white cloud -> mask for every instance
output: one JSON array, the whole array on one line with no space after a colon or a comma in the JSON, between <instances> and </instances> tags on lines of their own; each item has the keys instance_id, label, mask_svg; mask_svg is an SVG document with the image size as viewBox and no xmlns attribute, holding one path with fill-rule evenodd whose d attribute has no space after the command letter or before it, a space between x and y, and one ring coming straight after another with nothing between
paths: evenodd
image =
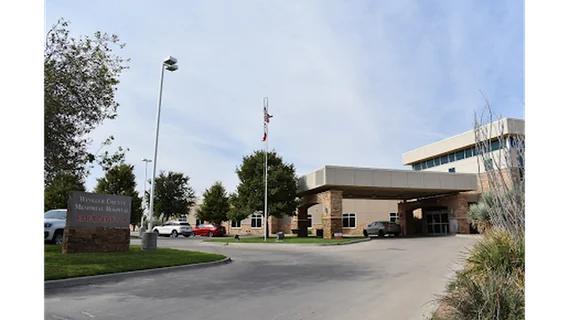
<instances>
[{"instance_id":1,"label":"white cloud","mask_svg":"<svg viewBox=\"0 0 569 320\"><path fill-rule=\"evenodd\" d=\"M179 71L165 75L158 169L184 172L190 176L192 185L199 193L219 179L232 191L238 181L234 171L243 156L262 148L262 98L268 96L272 119L269 133L270 145L287 161L295 163L300 175L327 164L402 168L401 153L469 129L472 123L472 110L483 105L478 89L483 90L507 116L519 116L522 105L499 105L523 99L522 76L522 9L508 1L503 13L474 1L446 2L427 8L421 1L351 1L260 1L218 2L212 1L168 2L175 10L167 10L158 3L123 2L94 5L76 2L47 1L48 24L60 15L72 20L71 28L76 32L89 33L98 29L118 33L127 44L125 54L132 58L131 69L124 74L116 98L121 103L118 120L107 122L93 135L97 141L113 133L117 145L129 147L128 161L137 165L140 186L144 172L141 157L152 157L160 59L167 55L177 56L180 67ZM95 171L88 187L94 185Z\"/></svg>"}]
</instances>

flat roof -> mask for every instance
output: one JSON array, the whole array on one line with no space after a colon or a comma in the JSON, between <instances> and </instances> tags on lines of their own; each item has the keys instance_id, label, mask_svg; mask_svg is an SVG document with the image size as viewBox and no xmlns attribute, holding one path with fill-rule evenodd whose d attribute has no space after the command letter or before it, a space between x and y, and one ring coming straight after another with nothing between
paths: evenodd
<instances>
[{"instance_id":1,"label":"flat roof","mask_svg":"<svg viewBox=\"0 0 569 320\"><path fill-rule=\"evenodd\" d=\"M475 145L475 133L473 129L454 136L453 136L407 152L402 154L402 161L404 165L409 165L448 153ZM500 132L499 128L503 125L504 133L506 135L525 135L525 120L512 118L504 118L487 125L486 128L491 129L491 135L490 139L497 138Z\"/></svg>"},{"instance_id":2,"label":"flat roof","mask_svg":"<svg viewBox=\"0 0 569 320\"><path fill-rule=\"evenodd\" d=\"M335 166L327 165L299 178L299 196L309 195L332 189L337 190L342 190L345 198L400 200L408 200L432 196L477 190L477 174L420 171L370 168Z\"/></svg>"}]
</instances>

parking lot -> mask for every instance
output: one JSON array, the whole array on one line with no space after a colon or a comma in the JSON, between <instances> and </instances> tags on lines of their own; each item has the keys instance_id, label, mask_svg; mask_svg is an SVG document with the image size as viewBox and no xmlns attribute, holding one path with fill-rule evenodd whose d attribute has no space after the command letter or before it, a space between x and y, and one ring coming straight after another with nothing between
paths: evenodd
<instances>
[{"instance_id":1,"label":"parking lot","mask_svg":"<svg viewBox=\"0 0 569 320\"><path fill-rule=\"evenodd\" d=\"M466 236L423 238L388 238L344 246L316 246L285 244L235 244L203 243L204 237L159 238L157 246L219 253L232 257L233 263L212 268L170 272L127 279L121 282L46 291L45 302L45 319L87 319L86 313L97 319L342 319L421 319L437 306L427 303L433 300L434 294L441 293L461 253L476 241L476 237ZM140 239L132 239L131 244L140 244Z\"/></svg>"}]
</instances>

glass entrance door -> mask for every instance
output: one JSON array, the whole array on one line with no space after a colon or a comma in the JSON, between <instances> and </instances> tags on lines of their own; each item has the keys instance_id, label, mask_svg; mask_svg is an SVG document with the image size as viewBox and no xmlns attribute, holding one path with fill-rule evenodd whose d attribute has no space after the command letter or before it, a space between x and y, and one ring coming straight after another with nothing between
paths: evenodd
<instances>
[{"instance_id":1,"label":"glass entrance door","mask_svg":"<svg viewBox=\"0 0 569 320\"><path fill-rule=\"evenodd\" d=\"M449 227L448 212L445 208L441 210L427 211L425 215L426 215L427 230L427 234L434 235L445 235L449 233Z\"/></svg>"}]
</instances>

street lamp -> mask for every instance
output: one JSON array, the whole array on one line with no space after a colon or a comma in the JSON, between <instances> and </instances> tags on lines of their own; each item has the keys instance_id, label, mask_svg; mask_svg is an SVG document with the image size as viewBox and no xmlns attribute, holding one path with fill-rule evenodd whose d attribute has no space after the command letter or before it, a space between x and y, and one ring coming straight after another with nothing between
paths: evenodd
<instances>
[{"instance_id":1,"label":"street lamp","mask_svg":"<svg viewBox=\"0 0 569 320\"><path fill-rule=\"evenodd\" d=\"M154 203L155 183L157 160L157 155L159 132L160 115L164 75L164 70L172 71L176 71L178 67L176 58L169 56L163 60L161 67L161 72L158 103L156 121L156 125L154 149L153 168L152 175L150 196L149 215L150 216L149 227L142 240L142 250L156 250L157 235L152 231L153 225L153 215Z\"/></svg>"},{"instance_id":2,"label":"street lamp","mask_svg":"<svg viewBox=\"0 0 569 320\"><path fill-rule=\"evenodd\" d=\"M145 231L143 227L144 223L145 215L147 215L148 210L147 203L145 195L146 191L147 174L148 164L150 162L152 162L152 160L145 158L144 157L141 161L145 162L145 172L143 186L143 213L141 217L141 228L140 226L141 233Z\"/></svg>"}]
</instances>

